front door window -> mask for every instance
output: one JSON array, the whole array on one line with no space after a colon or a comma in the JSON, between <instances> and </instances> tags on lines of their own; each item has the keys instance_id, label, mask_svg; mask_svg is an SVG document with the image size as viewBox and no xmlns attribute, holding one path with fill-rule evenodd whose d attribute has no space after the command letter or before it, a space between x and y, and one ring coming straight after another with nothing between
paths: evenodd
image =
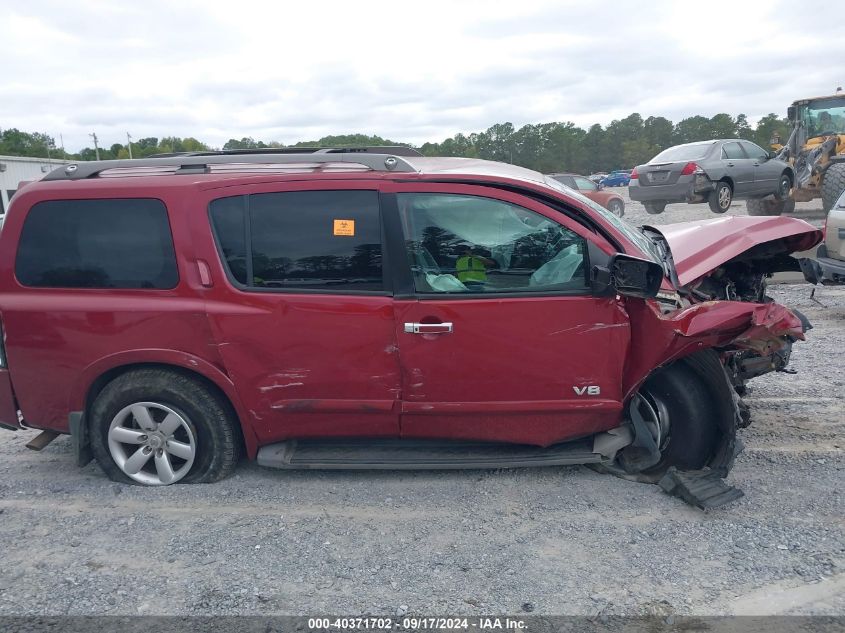
<instances>
[{"instance_id":1,"label":"front door window","mask_svg":"<svg viewBox=\"0 0 845 633\"><path fill-rule=\"evenodd\" d=\"M409 193L398 195L408 254L417 293L486 293L543 292L583 293L587 292L585 240L569 229L535 212L503 201L468 195Z\"/></svg>"}]
</instances>

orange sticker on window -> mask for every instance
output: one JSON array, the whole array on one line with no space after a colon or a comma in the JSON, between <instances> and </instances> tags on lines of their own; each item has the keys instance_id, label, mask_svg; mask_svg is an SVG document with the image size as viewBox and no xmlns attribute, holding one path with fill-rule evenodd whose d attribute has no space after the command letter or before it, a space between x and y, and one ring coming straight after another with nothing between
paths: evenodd
<instances>
[{"instance_id":1,"label":"orange sticker on window","mask_svg":"<svg viewBox=\"0 0 845 633\"><path fill-rule=\"evenodd\" d=\"M336 236L355 236L355 220L338 219L333 220L333 234Z\"/></svg>"}]
</instances>

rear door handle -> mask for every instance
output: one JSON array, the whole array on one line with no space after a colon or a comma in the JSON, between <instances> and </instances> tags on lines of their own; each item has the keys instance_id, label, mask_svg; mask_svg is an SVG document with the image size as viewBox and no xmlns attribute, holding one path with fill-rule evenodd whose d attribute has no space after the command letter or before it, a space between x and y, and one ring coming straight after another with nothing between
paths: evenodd
<instances>
[{"instance_id":1,"label":"rear door handle","mask_svg":"<svg viewBox=\"0 0 845 633\"><path fill-rule=\"evenodd\" d=\"M727 164L728 167L733 167L734 165L735 164L730 162L728 163Z\"/></svg>"},{"instance_id":2,"label":"rear door handle","mask_svg":"<svg viewBox=\"0 0 845 633\"><path fill-rule=\"evenodd\" d=\"M453 333L453 323L449 322L445 322L441 323L404 323L404 333L421 334L430 334Z\"/></svg>"}]
</instances>

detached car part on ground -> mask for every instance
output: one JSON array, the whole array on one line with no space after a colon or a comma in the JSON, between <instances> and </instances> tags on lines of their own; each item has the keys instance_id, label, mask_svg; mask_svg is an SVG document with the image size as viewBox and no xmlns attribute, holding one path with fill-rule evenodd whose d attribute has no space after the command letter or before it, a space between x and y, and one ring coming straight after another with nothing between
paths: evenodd
<instances>
[{"instance_id":1,"label":"detached car part on ground","mask_svg":"<svg viewBox=\"0 0 845 633\"><path fill-rule=\"evenodd\" d=\"M775 155L748 141L737 139L725 139L683 144L666 149L646 164L637 167L632 171L629 192L631 199L642 202L648 214L658 214L664 211L666 204L679 202L694 203L707 202L714 213L726 213L734 199L749 199L749 215L778 215L795 207L789 196L795 177L792 166L783 161L775 159ZM780 206L767 206L764 213L751 202L769 197L781 202Z\"/></svg>"},{"instance_id":2,"label":"detached car part on ground","mask_svg":"<svg viewBox=\"0 0 845 633\"><path fill-rule=\"evenodd\" d=\"M787 218L725 218L638 230L550 177L511 165L471 159L421 157L404 147L298 153L209 153L138 160L82 163L65 167L18 191L0 237L0 315L4 332L0 374L0 424L45 430L32 444L41 449L59 434L70 433L80 465L94 456L109 477L127 483L213 482L232 473L241 455L276 468L469 468L587 464L640 481L655 482L704 508L737 496L722 483L738 450L737 429L749 421L739 395L748 379L787 367L792 345L810 327L799 315L765 296L766 277L798 265L789 253L817 245L822 233L803 221Z\"/></svg>"}]
</instances>

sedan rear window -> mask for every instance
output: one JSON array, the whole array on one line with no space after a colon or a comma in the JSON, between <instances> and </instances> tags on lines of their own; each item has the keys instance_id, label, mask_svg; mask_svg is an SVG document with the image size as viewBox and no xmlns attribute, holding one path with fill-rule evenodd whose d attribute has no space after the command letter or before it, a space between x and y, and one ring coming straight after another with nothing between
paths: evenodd
<instances>
[{"instance_id":1,"label":"sedan rear window","mask_svg":"<svg viewBox=\"0 0 845 633\"><path fill-rule=\"evenodd\" d=\"M697 160L705 157L713 145L712 141L704 143L697 143L686 145L682 145L669 148L660 153L651 160L649 164Z\"/></svg>"}]
</instances>

